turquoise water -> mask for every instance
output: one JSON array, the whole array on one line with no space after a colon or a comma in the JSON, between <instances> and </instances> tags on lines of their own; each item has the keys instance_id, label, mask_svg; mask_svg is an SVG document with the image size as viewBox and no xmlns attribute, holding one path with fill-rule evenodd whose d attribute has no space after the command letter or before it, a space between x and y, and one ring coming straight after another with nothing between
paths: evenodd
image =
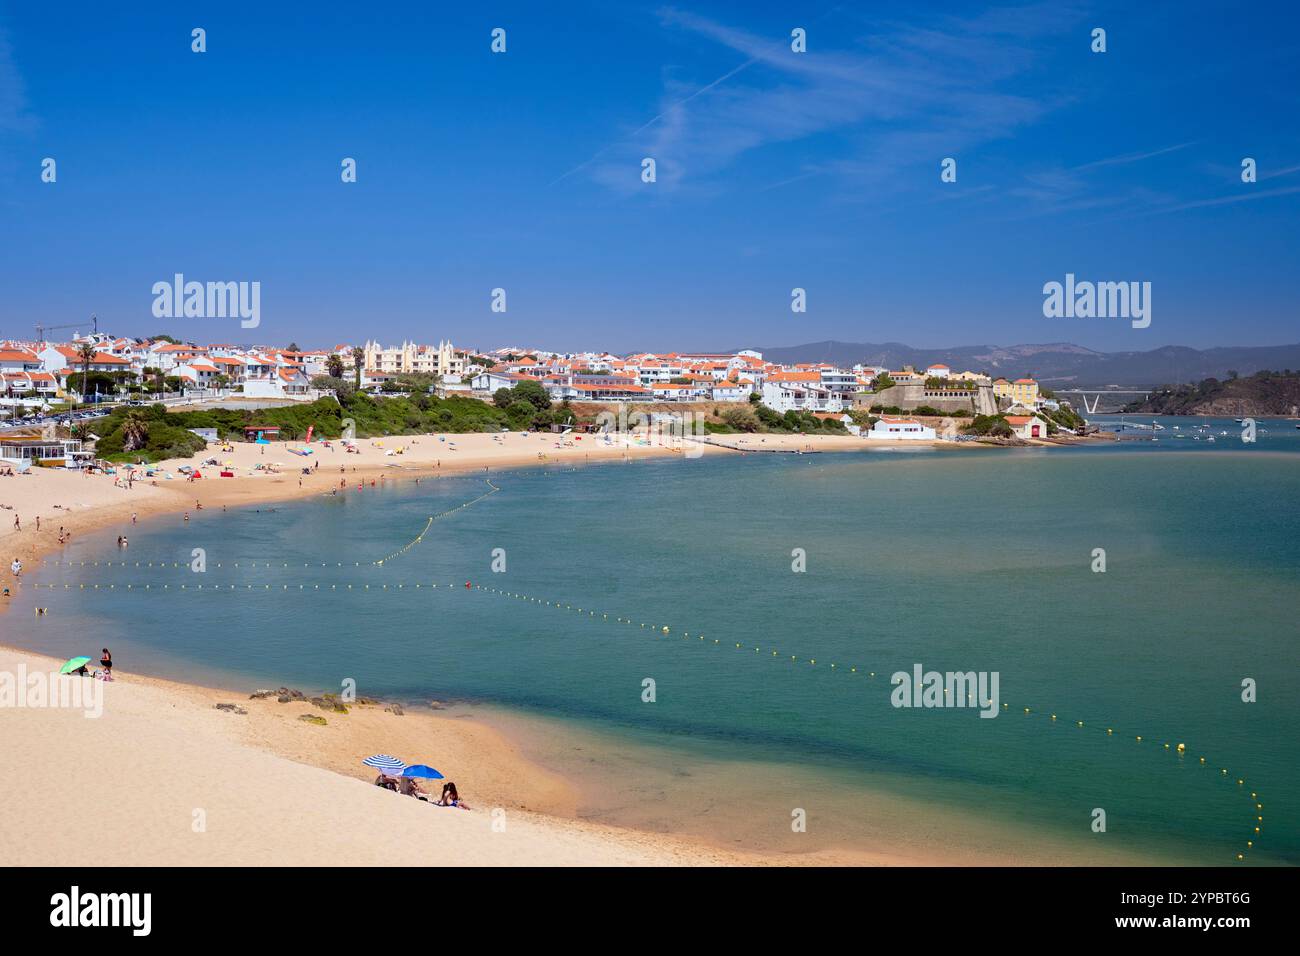
<instances>
[{"instance_id":1,"label":"turquoise water","mask_svg":"<svg viewBox=\"0 0 1300 956\"><path fill-rule=\"evenodd\" d=\"M650 796L633 787L593 803L591 816L705 833L748 846L791 848L789 808L815 801L816 847L875 842L901 828L904 843L978 846L970 828L988 825L990 840L1052 841L1088 862L1140 858L1215 864L1300 861L1300 703L1295 692L1300 556L1300 434L1291 422L1268 422L1258 442L1166 440L1064 449L998 449L711 457L493 474L502 492L435 522L420 542L381 566L371 564L419 536L429 517L485 492L481 476L426 480L286 505L162 518L133 528L126 568L110 533L78 542L32 577L18 602L51 608L43 619L17 608L4 622L26 621L12 642L67 656L111 646L120 667L182 678L333 689L353 677L361 694L408 699L475 700L573 732L636 772L683 778ZM1003 711L981 720L974 709L898 709L890 705L889 675L917 664L942 671L998 671ZM882 796L903 798L930 822L892 820ZM188 571L192 548L206 549L207 572ZM1258 681L1258 703L1241 702L1242 679ZM1090 833L1091 812L1106 810L1107 833ZM806 551L806 572L791 571L794 548ZM713 820L697 815L707 781ZM1092 572L1095 548L1106 550L1106 573ZM496 548L505 549L506 572L490 570ZM643 679L655 680L656 701L642 701ZM1211 429L1239 435L1235 422L1218 420Z\"/></svg>"}]
</instances>

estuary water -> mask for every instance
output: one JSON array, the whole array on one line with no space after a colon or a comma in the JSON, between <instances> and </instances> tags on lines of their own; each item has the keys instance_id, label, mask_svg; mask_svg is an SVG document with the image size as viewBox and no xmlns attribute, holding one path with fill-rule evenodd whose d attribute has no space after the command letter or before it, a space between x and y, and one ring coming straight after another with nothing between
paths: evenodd
<instances>
[{"instance_id":1,"label":"estuary water","mask_svg":"<svg viewBox=\"0 0 1300 956\"><path fill-rule=\"evenodd\" d=\"M4 622L7 642L67 657L109 645L122 669L231 687L280 686L335 690L350 677L361 694L412 701L461 701L518 734L532 753L582 784L590 818L699 836L726 845L793 853L851 847L945 860L1246 865L1300 861L1300 626L1300 433L1290 421L1265 421L1251 444L1233 420L1163 419L1157 438L1065 449L876 450L859 454L713 456L486 475L501 491L457 511L487 490L483 474L429 479L269 507L162 517L132 528L130 551L118 552L112 531L78 540L32 575ZM971 707L894 707L891 674L925 670L997 674L996 718ZM206 570L192 570L195 549L203 549Z\"/></svg>"}]
</instances>

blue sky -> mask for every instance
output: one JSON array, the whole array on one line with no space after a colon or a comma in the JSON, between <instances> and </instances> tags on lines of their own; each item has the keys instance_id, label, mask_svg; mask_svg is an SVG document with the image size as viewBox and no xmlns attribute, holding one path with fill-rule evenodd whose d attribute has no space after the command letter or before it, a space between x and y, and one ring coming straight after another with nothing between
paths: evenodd
<instances>
[{"instance_id":1,"label":"blue sky","mask_svg":"<svg viewBox=\"0 0 1300 956\"><path fill-rule=\"evenodd\" d=\"M0 336L31 337L35 323L77 322L96 312L103 327L125 334L326 346L345 341L452 338L458 345L670 350L794 344L831 338L924 346L1070 341L1104 350L1297 342L1300 277L1300 15L1286 5L1217 3L944 4L902 3L558 4L313 3L310 17L255 3L174 4L0 4ZM150 287L179 271L196 280L261 282L262 327L246 333L231 319L154 319ZM1152 326L1137 330L1121 319L1045 319L1041 286L1070 272L1083 279L1152 282ZM341 158L357 159L358 183L340 182ZM1258 161L1259 182L1241 183L1242 157ZM808 312L790 312L791 288L807 289ZM492 288L507 289L508 312L489 311ZM206 28L208 52L191 53L190 30ZM1090 52L1092 28L1107 29L1107 53ZM57 183L40 182L42 158L57 159ZM940 182L942 158L957 159L957 183ZM490 53L492 28L506 29L507 53ZM641 159L656 159L658 182L641 183ZM790 51L792 28L806 29L808 53Z\"/></svg>"}]
</instances>

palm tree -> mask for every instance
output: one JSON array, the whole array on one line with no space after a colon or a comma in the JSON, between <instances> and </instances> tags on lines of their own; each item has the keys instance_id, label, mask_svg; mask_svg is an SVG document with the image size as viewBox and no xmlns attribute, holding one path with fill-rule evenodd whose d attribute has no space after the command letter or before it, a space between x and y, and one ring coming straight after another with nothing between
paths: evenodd
<instances>
[{"instance_id":1,"label":"palm tree","mask_svg":"<svg viewBox=\"0 0 1300 956\"><path fill-rule=\"evenodd\" d=\"M88 342L82 344L78 350L78 356L82 365L83 371L83 379L82 398L84 403L87 396L88 378L90 367L96 356L96 349L92 343Z\"/></svg>"},{"instance_id":2,"label":"palm tree","mask_svg":"<svg viewBox=\"0 0 1300 956\"><path fill-rule=\"evenodd\" d=\"M340 379L343 377L345 369L342 358L336 354L332 354L326 358L326 370L328 375L333 378Z\"/></svg>"},{"instance_id":3,"label":"palm tree","mask_svg":"<svg viewBox=\"0 0 1300 956\"><path fill-rule=\"evenodd\" d=\"M353 362L355 377L355 387L359 391L361 387L361 377L362 365L364 361L364 350L360 347L353 347L351 351Z\"/></svg>"},{"instance_id":4,"label":"palm tree","mask_svg":"<svg viewBox=\"0 0 1300 956\"><path fill-rule=\"evenodd\" d=\"M129 452L144 448L147 444L149 433L149 419L140 408L135 408L128 412L123 423L123 451Z\"/></svg>"}]
</instances>

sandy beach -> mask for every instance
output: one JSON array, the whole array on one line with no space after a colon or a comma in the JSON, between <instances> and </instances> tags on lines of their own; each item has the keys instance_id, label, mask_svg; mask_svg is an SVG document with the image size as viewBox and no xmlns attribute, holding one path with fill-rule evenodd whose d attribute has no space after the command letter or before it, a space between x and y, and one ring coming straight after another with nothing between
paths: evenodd
<instances>
[{"instance_id":1,"label":"sandy beach","mask_svg":"<svg viewBox=\"0 0 1300 956\"><path fill-rule=\"evenodd\" d=\"M526 758L500 731L461 715L386 712L382 704L353 706L347 715L321 711L305 701L249 700L249 690L225 691L127 674L102 687L103 715L91 719L75 708L0 707L6 745L0 753L0 794L7 811L0 829L0 853L16 864L228 864L647 865L859 862L890 864L922 861L857 854L812 854L798 859L731 852L692 841L574 820L578 795L566 781ZM21 588L7 567L16 556L29 572L43 556L58 552L60 529L77 536L99 530L130 535L132 518L325 494L363 493L371 482L434 480L441 474L490 473L511 467L613 463L682 453L675 447L579 441L560 443L552 436L513 433L407 437L357 441L358 454L316 444L309 459L287 452L301 443L247 444L157 466L175 477L137 480L129 489L113 477L46 469L0 480L0 531L6 587ZM437 808L375 787L360 758L375 752L436 755L441 769L457 781L474 811ZM861 439L765 435L755 450L863 450ZM30 769L53 753L66 754L80 769L65 786L35 786ZM0 647L0 674L50 672L62 663L14 647ZM186 481L176 469L212 456L237 475ZM22 644L21 623L6 616L8 641ZM279 474L256 472L255 467L278 462ZM61 826L67 820L86 821L84 830ZM235 704L246 713L216 709L218 703ZM737 454L707 447L703 454Z\"/></svg>"},{"instance_id":2,"label":"sandy beach","mask_svg":"<svg viewBox=\"0 0 1300 956\"><path fill-rule=\"evenodd\" d=\"M304 702L284 703L130 675L99 686L105 694L100 717L72 708L5 707L0 713L6 745L0 751L0 798L7 810L0 826L0 852L10 865L530 865L652 865L753 863L761 861L667 838L562 819L574 800L565 782L531 764L494 731L473 722L424 714L394 715L379 705L355 705L349 715L334 717ZM373 786L373 773L359 763L362 756L379 751L439 754L439 764L451 768L473 810L438 807ZM0 672L14 674L56 671L60 662L12 649L0 649ZM31 771L58 753L69 771L54 778ZM327 720L324 726L299 720L304 712ZM215 709L228 701L247 713ZM56 681L90 683L90 678L56 677Z\"/></svg>"}]
</instances>

